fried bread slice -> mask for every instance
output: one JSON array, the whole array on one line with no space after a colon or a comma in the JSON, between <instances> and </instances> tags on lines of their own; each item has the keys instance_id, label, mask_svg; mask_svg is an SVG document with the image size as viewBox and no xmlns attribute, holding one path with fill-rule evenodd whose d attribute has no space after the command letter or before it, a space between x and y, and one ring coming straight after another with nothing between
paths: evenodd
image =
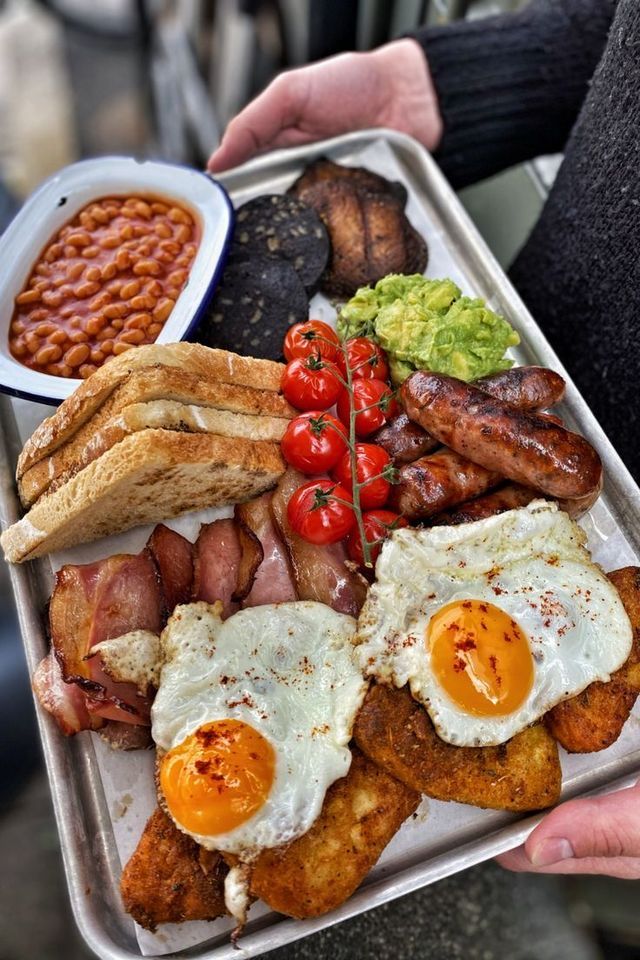
<instances>
[{"instance_id":1,"label":"fried bread slice","mask_svg":"<svg viewBox=\"0 0 640 960\"><path fill-rule=\"evenodd\" d=\"M135 852L125 866L121 879L121 893L125 909L142 927L154 931L159 924L192 920L213 920L225 914L224 895L224 878L228 870L219 854L204 850L191 838L179 831L167 814L158 807L149 819Z\"/></svg>"},{"instance_id":2,"label":"fried bread slice","mask_svg":"<svg viewBox=\"0 0 640 960\"><path fill-rule=\"evenodd\" d=\"M189 374L211 384L223 383L249 387L255 390L279 393L284 365L275 362L240 356L231 352L209 348L197 343L182 342L174 344L152 344L131 349L107 362L86 380L59 406L55 412L38 426L22 450L17 465L17 478L21 477L32 465L59 447L83 425L103 404L116 388L134 371L144 371L146 376L150 369L159 366L175 368L185 374ZM166 399L180 399L167 395Z\"/></svg>"},{"instance_id":3,"label":"fried bread slice","mask_svg":"<svg viewBox=\"0 0 640 960\"><path fill-rule=\"evenodd\" d=\"M0 539L8 562L19 562L143 524L163 520L194 510L249 500L275 486L285 467L278 443L223 437L212 434L193 434L164 430L147 429L127 436L50 494L41 498L24 517L5 530Z\"/></svg>"},{"instance_id":4,"label":"fried bread slice","mask_svg":"<svg viewBox=\"0 0 640 960\"><path fill-rule=\"evenodd\" d=\"M438 800L454 801L492 809L522 811L548 808L559 800L561 786L561 771L556 743L542 723L523 730L504 745L484 747L458 747L440 740L425 708L412 698L407 686L400 689L377 684L371 687L356 719L353 738L360 749L385 771L410 787Z\"/></svg>"},{"instance_id":5,"label":"fried bread slice","mask_svg":"<svg viewBox=\"0 0 640 960\"><path fill-rule=\"evenodd\" d=\"M321 814L307 833L285 846L263 851L251 867L250 893L266 902L272 909L292 917L303 918L318 916L338 907L355 891L406 818L414 812L420 800L419 793L395 779L357 750L352 748L352 763L347 776L335 782L327 792Z\"/></svg>"},{"instance_id":6,"label":"fried bread slice","mask_svg":"<svg viewBox=\"0 0 640 960\"><path fill-rule=\"evenodd\" d=\"M606 574L618 591L633 628L633 644L629 657L623 666L613 674L609 682L594 682L579 694L556 705L545 717L545 722L550 732L567 751L575 753L599 751L608 747L617 740L630 714L640 690L640 568L630 566Z\"/></svg>"}]
</instances>

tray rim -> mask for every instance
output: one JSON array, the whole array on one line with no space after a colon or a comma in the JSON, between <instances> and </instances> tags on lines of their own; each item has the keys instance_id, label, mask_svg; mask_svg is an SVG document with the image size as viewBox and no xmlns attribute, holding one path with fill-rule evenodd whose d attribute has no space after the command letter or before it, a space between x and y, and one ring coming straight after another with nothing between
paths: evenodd
<instances>
[{"instance_id":1,"label":"tray rim","mask_svg":"<svg viewBox=\"0 0 640 960\"><path fill-rule=\"evenodd\" d=\"M464 259L491 276L496 295L518 319L518 326L539 361L551 365L567 379L567 402L578 421L587 425L603 459L610 502L616 509L616 521L627 533L633 520L640 529L640 490L532 317L431 156L422 145L405 134L381 128L353 132L317 143L264 155L218 177L229 194L241 189L244 180L292 173L298 165L325 154L338 155L364 149L382 139L404 160L416 166L446 212L450 228L464 238ZM307 936L488 859L523 842L545 813L523 817L458 846L361 887L344 905L326 916L300 922L286 918L248 933L239 941L240 953L249 958ZM82 800L67 775L72 751L60 735L52 717L35 707L59 835L66 878L75 921L90 950L105 960L130 960L141 956L139 950L125 949L110 936L93 904L91 886L97 875L89 869L86 840L80 835L74 814L83 817ZM7 565L16 603L22 639L30 675L47 648L39 612L37 575L31 563L22 565ZM19 517L19 505L10 465L20 445L10 397L0 396L0 518L4 527ZM590 790L581 790L578 784L570 796L587 796L631 786L640 774L640 751L588 774L597 781ZM199 960L231 960L238 957L238 948L229 943L212 945L208 942L163 957L193 957ZM93 745L89 739L80 748L88 761L93 754ZM624 761L625 770L618 775L606 771Z\"/></svg>"}]
</instances>

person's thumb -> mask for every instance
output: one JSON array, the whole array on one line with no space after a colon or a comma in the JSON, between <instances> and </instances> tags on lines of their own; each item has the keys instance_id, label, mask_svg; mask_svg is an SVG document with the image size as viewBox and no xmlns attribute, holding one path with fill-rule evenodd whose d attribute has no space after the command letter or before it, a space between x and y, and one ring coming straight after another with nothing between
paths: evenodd
<instances>
[{"instance_id":1,"label":"person's thumb","mask_svg":"<svg viewBox=\"0 0 640 960\"><path fill-rule=\"evenodd\" d=\"M498 858L500 863L509 869L559 873L597 873L627 877L640 877L640 782L633 787L604 796L570 801L553 810L531 834L523 846Z\"/></svg>"}]
</instances>

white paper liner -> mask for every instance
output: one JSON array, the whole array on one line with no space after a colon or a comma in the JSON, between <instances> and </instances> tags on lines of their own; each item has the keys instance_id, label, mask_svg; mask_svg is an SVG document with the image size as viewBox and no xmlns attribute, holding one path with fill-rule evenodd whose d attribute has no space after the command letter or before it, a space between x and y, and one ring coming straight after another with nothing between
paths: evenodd
<instances>
[{"instance_id":1,"label":"white paper liner","mask_svg":"<svg viewBox=\"0 0 640 960\"><path fill-rule=\"evenodd\" d=\"M126 863L136 847L147 820L156 805L153 773L155 758L154 751L119 752L110 748L95 734L82 734L92 737L116 845L121 863ZM512 815L483 810L465 805L425 799L416 814L406 822L386 849L366 882L371 882L407 865L408 860L426 860L438 850L461 844L479 823L486 823L487 832L514 819ZM588 516L579 521L587 533L593 558L607 571L638 562L637 556L601 497ZM182 950L231 931L233 924L228 918L212 922L194 922L162 925L154 935L135 924L137 939L142 956L162 955ZM427 241L429 249L428 277L451 277L468 296L475 295L463 268L456 261L454 246L430 219L421 205L410 195L406 208L409 219ZM148 525L49 556L52 574L65 563L89 563L119 552L138 553L143 547L155 525ZM602 766L637 749L640 713L636 708L618 741L603 754L568 755L561 751L565 787L585 772ZM353 165L362 165L392 180L406 181L402 169L389 146L382 139L363 151L352 161ZM221 517L232 515L232 508L213 508L163 522L192 541L196 539L200 525ZM38 423L51 412L50 408L17 399L14 404L23 443ZM317 294L311 302L310 315L335 324L335 310L323 296ZM257 903L250 909L250 920L270 912L265 904ZM522 360L517 348L510 353L517 360ZM273 922L278 922L278 915L272 914Z\"/></svg>"}]
</instances>

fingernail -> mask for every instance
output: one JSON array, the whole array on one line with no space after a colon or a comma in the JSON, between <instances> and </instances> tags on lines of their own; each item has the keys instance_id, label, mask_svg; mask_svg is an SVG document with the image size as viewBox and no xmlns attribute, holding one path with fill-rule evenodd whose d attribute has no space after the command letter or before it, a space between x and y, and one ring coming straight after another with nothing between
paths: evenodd
<instances>
[{"instance_id":1,"label":"fingernail","mask_svg":"<svg viewBox=\"0 0 640 960\"><path fill-rule=\"evenodd\" d=\"M538 867L548 866L564 860L570 859L575 856L571 843L566 838L548 838L541 841L532 851L529 858L533 866Z\"/></svg>"}]
</instances>

